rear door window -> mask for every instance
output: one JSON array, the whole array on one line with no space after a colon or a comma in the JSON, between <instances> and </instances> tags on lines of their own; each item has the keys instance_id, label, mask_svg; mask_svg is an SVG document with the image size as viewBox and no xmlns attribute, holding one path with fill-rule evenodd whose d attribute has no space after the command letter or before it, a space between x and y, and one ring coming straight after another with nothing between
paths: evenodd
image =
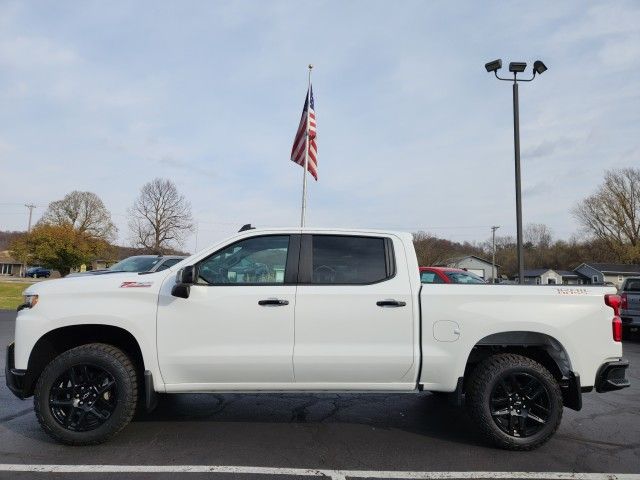
<instances>
[{"instance_id":1,"label":"rear door window","mask_svg":"<svg viewBox=\"0 0 640 480\"><path fill-rule=\"evenodd\" d=\"M362 285L380 282L394 275L394 268L390 260L392 252L389 252L391 242L383 238L359 236L319 235L312 235L312 262L311 283L327 285L335 284L354 285Z\"/></svg>"}]
</instances>

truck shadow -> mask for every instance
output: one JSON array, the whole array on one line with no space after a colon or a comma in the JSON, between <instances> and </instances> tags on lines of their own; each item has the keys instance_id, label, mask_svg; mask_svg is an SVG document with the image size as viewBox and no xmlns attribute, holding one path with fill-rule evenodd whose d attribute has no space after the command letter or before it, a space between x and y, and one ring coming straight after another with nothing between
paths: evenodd
<instances>
[{"instance_id":1,"label":"truck shadow","mask_svg":"<svg viewBox=\"0 0 640 480\"><path fill-rule=\"evenodd\" d=\"M150 413L140 413L133 422L189 422L206 421L223 422L325 425L362 425L382 430L401 430L429 437L472 445L487 445L476 431L476 427L463 408L453 406L444 398L426 392L418 394L388 394L379 393L301 394L276 393L254 394L182 394L160 395L157 409Z\"/></svg>"}]
</instances>

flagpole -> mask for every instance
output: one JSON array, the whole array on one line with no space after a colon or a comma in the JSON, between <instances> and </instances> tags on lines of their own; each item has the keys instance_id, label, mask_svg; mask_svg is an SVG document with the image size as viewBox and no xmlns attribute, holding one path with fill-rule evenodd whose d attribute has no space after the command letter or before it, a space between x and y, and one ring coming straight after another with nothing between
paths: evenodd
<instances>
[{"instance_id":1,"label":"flagpole","mask_svg":"<svg viewBox=\"0 0 640 480\"><path fill-rule=\"evenodd\" d=\"M307 175L309 151L309 119L311 104L310 105L311 85L311 72L314 65L310 64L308 66L308 81L307 104L306 133L305 131L305 158L303 172L302 204L301 211L301 227L305 227L306 199Z\"/></svg>"}]
</instances>

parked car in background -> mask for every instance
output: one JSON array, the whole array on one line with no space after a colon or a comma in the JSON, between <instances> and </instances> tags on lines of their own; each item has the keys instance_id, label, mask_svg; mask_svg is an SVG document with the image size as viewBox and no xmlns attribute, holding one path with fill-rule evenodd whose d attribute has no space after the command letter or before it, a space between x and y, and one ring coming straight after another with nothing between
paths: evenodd
<instances>
[{"instance_id":1,"label":"parked car in background","mask_svg":"<svg viewBox=\"0 0 640 480\"><path fill-rule=\"evenodd\" d=\"M51 270L38 266L36 267L32 267L26 270L26 277L37 278L49 278L51 274Z\"/></svg>"},{"instance_id":2,"label":"parked car in background","mask_svg":"<svg viewBox=\"0 0 640 480\"><path fill-rule=\"evenodd\" d=\"M420 274L421 282L426 284L435 283L447 283L470 284L483 284L487 282L479 276L473 273L460 269L444 267L420 267Z\"/></svg>"},{"instance_id":3,"label":"parked car in background","mask_svg":"<svg viewBox=\"0 0 640 480\"><path fill-rule=\"evenodd\" d=\"M626 279L623 284L620 291L621 301L621 311L620 315L622 320L624 331L625 329L627 335L636 332L640 329L640 277L632 277Z\"/></svg>"},{"instance_id":4,"label":"parked car in background","mask_svg":"<svg viewBox=\"0 0 640 480\"><path fill-rule=\"evenodd\" d=\"M93 270L84 272L77 272L69 274L68 277L73 277L89 275L99 275L120 272L146 272L150 273L154 272L158 272L169 268L186 258L186 256L164 255L140 255L129 257L120 261L106 269Z\"/></svg>"}]
</instances>

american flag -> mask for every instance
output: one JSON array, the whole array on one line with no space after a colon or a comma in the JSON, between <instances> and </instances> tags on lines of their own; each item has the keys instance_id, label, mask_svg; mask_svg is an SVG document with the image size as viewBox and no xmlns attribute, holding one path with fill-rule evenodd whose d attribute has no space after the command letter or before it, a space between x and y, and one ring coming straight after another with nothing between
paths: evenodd
<instances>
[{"instance_id":1,"label":"american flag","mask_svg":"<svg viewBox=\"0 0 640 480\"><path fill-rule=\"evenodd\" d=\"M316 125L316 120L314 104L313 90L311 86L309 92L308 90L300 122L294 141L291 154L291 160L304 168L305 160L305 149L307 129L307 114L308 116L308 158L307 169L310 174L318 181L317 164ZM310 100L310 109L309 106L309 98Z\"/></svg>"}]
</instances>

